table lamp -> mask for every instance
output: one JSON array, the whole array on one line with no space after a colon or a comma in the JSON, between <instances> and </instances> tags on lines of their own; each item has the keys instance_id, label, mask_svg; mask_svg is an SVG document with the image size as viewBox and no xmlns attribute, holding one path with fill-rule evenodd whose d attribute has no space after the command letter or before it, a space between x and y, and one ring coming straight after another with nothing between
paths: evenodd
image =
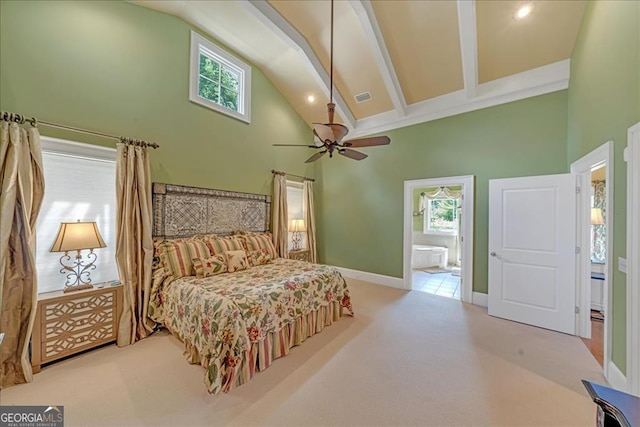
<instances>
[{"instance_id":1,"label":"table lamp","mask_svg":"<svg viewBox=\"0 0 640 427\"><path fill-rule=\"evenodd\" d=\"M301 236L301 232L306 231L305 223L303 219L292 219L290 225L289 229L292 233L293 250L299 250L300 248Z\"/></svg>"},{"instance_id":2,"label":"table lamp","mask_svg":"<svg viewBox=\"0 0 640 427\"><path fill-rule=\"evenodd\" d=\"M62 222L56 237L52 246L49 252L64 252L60 259L60 263L62 266L61 273L66 274L66 282L63 292L67 292L92 288L90 275L90 271L96 269L95 262L98 256L92 251L96 248L104 248L106 245L98 229L96 222L78 222ZM81 251L89 249L87 256L88 263L84 263ZM75 261L72 261L68 251L77 251Z\"/></svg>"}]
</instances>

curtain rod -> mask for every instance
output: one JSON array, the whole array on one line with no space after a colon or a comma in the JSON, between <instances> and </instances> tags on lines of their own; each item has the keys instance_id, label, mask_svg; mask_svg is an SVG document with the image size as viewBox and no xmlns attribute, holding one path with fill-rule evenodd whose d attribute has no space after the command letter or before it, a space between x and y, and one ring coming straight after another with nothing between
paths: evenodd
<instances>
[{"instance_id":1,"label":"curtain rod","mask_svg":"<svg viewBox=\"0 0 640 427\"><path fill-rule=\"evenodd\" d=\"M44 121L40 121L34 117L29 118L23 115L4 111L0 111L0 119L6 121L21 124L28 122L34 127L36 127L40 124L51 127L79 132L117 140L123 143L128 144L146 147L159 148L159 145L155 143L150 143L143 140L140 140L107 134L89 130Z\"/></svg>"},{"instance_id":2,"label":"curtain rod","mask_svg":"<svg viewBox=\"0 0 640 427\"><path fill-rule=\"evenodd\" d=\"M303 176L292 174L287 173L279 171L273 169L271 170L272 174L286 175L295 177L314 182L315 180L315 179Z\"/></svg>"}]
</instances>

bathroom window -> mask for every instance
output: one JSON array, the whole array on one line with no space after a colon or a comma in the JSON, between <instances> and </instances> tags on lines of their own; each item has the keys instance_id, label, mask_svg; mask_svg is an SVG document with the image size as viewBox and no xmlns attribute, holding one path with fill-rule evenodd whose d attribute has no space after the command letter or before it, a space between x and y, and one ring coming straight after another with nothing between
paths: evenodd
<instances>
[{"instance_id":1,"label":"bathroom window","mask_svg":"<svg viewBox=\"0 0 640 427\"><path fill-rule=\"evenodd\" d=\"M459 204L457 199L445 198L437 198L439 199L429 200L426 211L424 229L425 234L457 235L459 222L458 213Z\"/></svg>"}]
</instances>

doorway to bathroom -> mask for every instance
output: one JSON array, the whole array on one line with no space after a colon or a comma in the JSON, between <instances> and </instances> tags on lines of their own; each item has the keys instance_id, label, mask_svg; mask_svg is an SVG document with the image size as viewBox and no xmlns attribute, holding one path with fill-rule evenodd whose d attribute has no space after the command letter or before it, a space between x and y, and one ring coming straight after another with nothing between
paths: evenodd
<instances>
[{"instance_id":1,"label":"doorway to bathroom","mask_svg":"<svg viewBox=\"0 0 640 427\"><path fill-rule=\"evenodd\" d=\"M405 203L404 226L404 284L406 289L426 292L441 296L459 299L466 302L472 302L474 179L473 175L405 181L404 199Z\"/></svg>"}]
</instances>

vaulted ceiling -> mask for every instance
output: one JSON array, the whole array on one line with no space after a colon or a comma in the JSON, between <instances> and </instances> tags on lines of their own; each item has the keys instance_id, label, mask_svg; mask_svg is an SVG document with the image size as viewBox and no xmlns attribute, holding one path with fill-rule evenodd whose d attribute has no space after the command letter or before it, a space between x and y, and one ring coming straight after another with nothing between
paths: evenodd
<instances>
[{"instance_id":1,"label":"vaulted ceiling","mask_svg":"<svg viewBox=\"0 0 640 427\"><path fill-rule=\"evenodd\" d=\"M363 136L568 88L570 59L587 0L514 1L510 0L372 0L336 0L334 7L334 99L338 122L342 122L351 130L350 137ZM175 15L206 32L250 61L264 72L306 122L327 122L326 105L329 101L330 39L330 0L207 1L199 0L145 0L132 2ZM532 8L530 14L521 20L514 17L521 6L529 4ZM316 97L312 104L307 99L310 94ZM356 100L367 95L369 99L361 102Z\"/></svg>"}]
</instances>

